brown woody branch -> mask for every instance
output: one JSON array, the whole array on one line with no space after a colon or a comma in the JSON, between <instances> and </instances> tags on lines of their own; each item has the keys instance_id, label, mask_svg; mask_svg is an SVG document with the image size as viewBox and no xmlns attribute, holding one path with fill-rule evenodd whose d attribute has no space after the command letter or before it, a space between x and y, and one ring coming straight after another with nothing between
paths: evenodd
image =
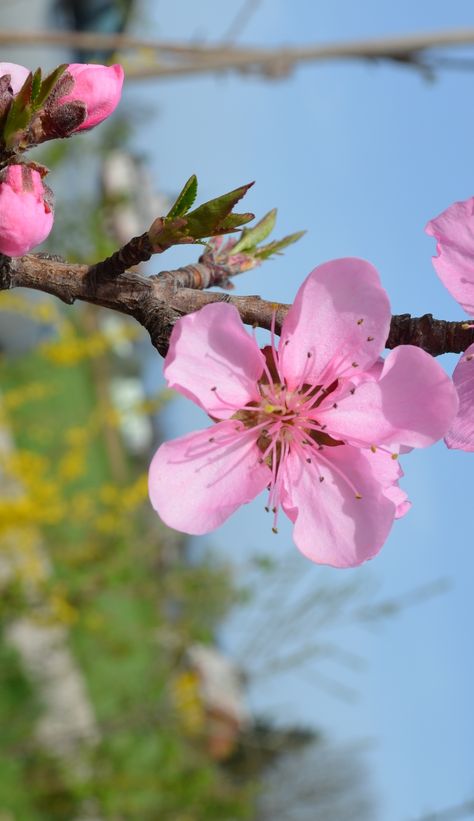
<instances>
[{"instance_id":1,"label":"brown woody branch","mask_svg":"<svg viewBox=\"0 0 474 821\"><path fill-rule=\"evenodd\" d=\"M0 291L19 287L32 289L52 294L69 305L78 300L105 307L133 317L149 332L153 344L163 356L166 352L172 327L179 317L191 313L212 302L225 302L235 305L245 324L269 329L276 309L276 326L278 332L289 306L264 300L257 295L235 296L218 292L205 292L201 289L221 284L229 274L227 269L200 263L173 271L166 271L147 277L137 273L127 272L94 282L90 275L91 267L84 265L67 263L49 255L32 255L11 259L0 256ZM435 319L430 313L418 318L403 314L393 317L386 347L393 348L401 344L412 344L422 348L434 356L449 352L460 353L474 342L474 328L466 327L466 322L451 322Z\"/></svg>"}]
</instances>

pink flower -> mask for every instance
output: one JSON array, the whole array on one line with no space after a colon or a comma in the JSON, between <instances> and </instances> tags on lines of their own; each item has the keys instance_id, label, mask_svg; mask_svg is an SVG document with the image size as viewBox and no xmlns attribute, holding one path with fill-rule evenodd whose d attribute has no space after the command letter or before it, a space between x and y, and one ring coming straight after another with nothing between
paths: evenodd
<instances>
[{"instance_id":1,"label":"pink flower","mask_svg":"<svg viewBox=\"0 0 474 821\"><path fill-rule=\"evenodd\" d=\"M109 67L101 65L89 64L70 64L67 68L67 73L71 75L74 80L74 85L72 89L58 100L58 104L62 105L69 102L78 101L85 104L87 111L86 119L75 130L76 132L94 127L111 115L120 101L124 76L122 65L116 64Z\"/></svg>"},{"instance_id":2,"label":"pink flower","mask_svg":"<svg viewBox=\"0 0 474 821\"><path fill-rule=\"evenodd\" d=\"M397 347L383 363L377 358L388 335L391 315L388 299L374 267L361 259L342 259L320 265L304 281L284 321L278 350L272 333L272 345L261 350L245 330L234 306L214 303L178 321L172 333L164 370L168 384L204 408L215 422L214 426L161 445L150 466L149 488L152 505L167 524L188 533L201 534L215 529L241 505L268 489L267 507L274 513L274 530L280 506L294 524L294 540L299 549L313 561L340 567L356 566L379 552L395 518L405 513L409 505L397 482L402 474L396 458L400 449L427 446L444 435L458 407L454 385L433 358L415 346Z\"/></svg>"},{"instance_id":3,"label":"pink flower","mask_svg":"<svg viewBox=\"0 0 474 821\"><path fill-rule=\"evenodd\" d=\"M29 69L14 63L0 62L0 78L8 74L11 78L10 85L14 95L18 93L30 73Z\"/></svg>"},{"instance_id":4,"label":"pink flower","mask_svg":"<svg viewBox=\"0 0 474 821\"><path fill-rule=\"evenodd\" d=\"M442 282L467 313L474 316L474 197L464 201L455 203L426 225L426 232L436 238L438 256L433 258L433 265ZM453 373L453 380L459 395L459 411L445 438L448 447L468 451L474 451L474 345L471 345L461 357Z\"/></svg>"},{"instance_id":5,"label":"pink flower","mask_svg":"<svg viewBox=\"0 0 474 821\"><path fill-rule=\"evenodd\" d=\"M10 165L0 175L0 253L10 256L20 256L27 253L33 248L45 240L49 234L53 224L53 212L51 202L51 191L43 185L41 175L37 170L26 165Z\"/></svg>"}]
</instances>

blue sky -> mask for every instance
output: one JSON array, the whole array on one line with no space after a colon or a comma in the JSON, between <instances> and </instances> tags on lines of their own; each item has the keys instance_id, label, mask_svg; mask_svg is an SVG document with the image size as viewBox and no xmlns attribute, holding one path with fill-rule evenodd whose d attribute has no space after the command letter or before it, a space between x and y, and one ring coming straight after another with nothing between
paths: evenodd
<instances>
[{"instance_id":1,"label":"blue sky","mask_svg":"<svg viewBox=\"0 0 474 821\"><path fill-rule=\"evenodd\" d=\"M199 175L202 200L255 178L246 206L260 215L275 205L279 208L278 233L307 228L307 236L283 256L238 280L237 293L255 293L289 303L306 274L320 261L348 255L366 257L378 267L394 312L431 313L448 320L462 317L462 311L435 277L431 262L433 243L423 232L425 222L454 201L473 195L472 155L474 74L445 72L432 85L406 67L342 63L303 67L281 83L231 76L142 83L140 94L155 113L139 139L150 155L158 186L173 193L192 171ZM342 645L357 651L367 660L363 670L350 680L359 693L355 703L340 702L297 671L256 683L250 688L253 706L286 720L313 722L338 740L369 739L372 782L379 799L379 821L415 819L425 812L460 803L474 794L474 775L471 764L474 723L471 706L474 678L472 627L474 619L472 493L473 455L449 451L440 444L403 459L406 476L403 484L414 504L410 514L396 524L381 554L367 567L341 574L379 588L379 597L391 597L439 578L450 578L450 591L403 612L372 632L349 626L338 633ZM269 45L343 39L474 25L474 10L470 2L396 2L336 0L329 2L262 0L240 41ZM289 527L282 520L279 537L273 537L260 500L242 510L202 545L212 544L219 555L242 563L255 552L284 556L294 552L304 584L340 584L341 572L314 566L296 556ZM198 4L179 0L149 4L147 34L166 38L219 40L236 12L236 5L204 0ZM202 415L185 401L175 402L168 418L168 430L176 436L202 424ZM223 635L231 648L243 645L236 618ZM170 253L167 264L195 258L188 250ZM450 371L456 358L448 355L441 360ZM300 625L311 636L311 620Z\"/></svg>"}]
</instances>

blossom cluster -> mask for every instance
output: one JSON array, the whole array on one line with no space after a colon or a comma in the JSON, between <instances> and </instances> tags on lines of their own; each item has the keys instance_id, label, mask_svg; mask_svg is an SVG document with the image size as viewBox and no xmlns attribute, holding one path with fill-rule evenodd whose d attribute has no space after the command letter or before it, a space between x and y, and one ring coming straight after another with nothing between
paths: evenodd
<instances>
[{"instance_id":1,"label":"blossom cluster","mask_svg":"<svg viewBox=\"0 0 474 821\"><path fill-rule=\"evenodd\" d=\"M53 226L53 199L51 190L43 181L48 169L36 163L23 161L21 155L28 147L48 139L68 136L95 127L114 111L120 99L124 75L121 65L107 66L70 63L58 78L38 111L31 107L33 77L30 71L21 65L0 62L0 122L8 123L8 117L16 102L23 104L23 113L30 111L26 140L20 129L17 140L13 139L8 147L0 134L0 253L10 256L20 256L27 253L47 238Z\"/></svg>"}]
</instances>

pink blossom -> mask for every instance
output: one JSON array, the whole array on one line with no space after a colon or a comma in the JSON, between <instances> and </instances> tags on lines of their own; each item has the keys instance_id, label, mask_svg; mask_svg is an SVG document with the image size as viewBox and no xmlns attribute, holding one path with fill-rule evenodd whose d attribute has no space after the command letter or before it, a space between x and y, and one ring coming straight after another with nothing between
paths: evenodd
<instances>
[{"instance_id":1,"label":"pink blossom","mask_svg":"<svg viewBox=\"0 0 474 821\"><path fill-rule=\"evenodd\" d=\"M11 78L10 85L14 95L18 93L30 73L29 69L14 63L0 62L0 78L8 74Z\"/></svg>"},{"instance_id":2,"label":"pink blossom","mask_svg":"<svg viewBox=\"0 0 474 821\"><path fill-rule=\"evenodd\" d=\"M74 86L68 93L59 99L58 103L62 105L67 102L78 101L85 104L87 111L86 119L74 131L78 131L93 128L112 114L120 101L124 76L124 72L122 66L118 64L107 66L91 64L69 64L66 71L74 78Z\"/></svg>"},{"instance_id":3,"label":"pink blossom","mask_svg":"<svg viewBox=\"0 0 474 821\"><path fill-rule=\"evenodd\" d=\"M161 445L150 466L149 489L153 506L167 525L188 533L203 534L221 525L237 508L267 488L267 509L272 510L275 531L280 506L294 524L294 543L310 560L338 567L355 566L374 556L381 549L395 518L404 514L409 506L405 493L397 486L402 473L396 457L401 450L427 446L444 435L456 411L457 399L453 384L435 360L421 349L411 346L398 347L381 363L378 357L388 335L391 315L388 299L374 267L361 259L342 259L320 265L306 278L284 320L278 350L273 332L270 346L260 350L256 342L245 330L236 309L229 304L213 303L175 323L164 368L168 384L206 410L215 425Z\"/></svg>"},{"instance_id":4,"label":"pink blossom","mask_svg":"<svg viewBox=\"0 0 474 821\"><path fill-rule=\"evenodd\" d=\"M41 176L37 170L26 165L10 165L0 175L0 253L10 256L20 256L27 253L33 248L45 240L51 230L53 223L53 212L50 198L52 193L43 184Z\"/></svg>"},{"instance_id":5,"label":"pink blossom","mask_svg":"<svg viewBox=\"0 0 474 821\"><path fill-rule=\"evenodd\" d=\"M445 286L468 314L474 317L474 196L465 201L456 202L427 224L425 231L437 240L437 256L433 258L433 264L438 275ZM459 395L459 411L445 438L446 444L451 448L474 452L474 345L471 345L461 357L453 373L453 380Z\"/></svg>"}]
</instances>

